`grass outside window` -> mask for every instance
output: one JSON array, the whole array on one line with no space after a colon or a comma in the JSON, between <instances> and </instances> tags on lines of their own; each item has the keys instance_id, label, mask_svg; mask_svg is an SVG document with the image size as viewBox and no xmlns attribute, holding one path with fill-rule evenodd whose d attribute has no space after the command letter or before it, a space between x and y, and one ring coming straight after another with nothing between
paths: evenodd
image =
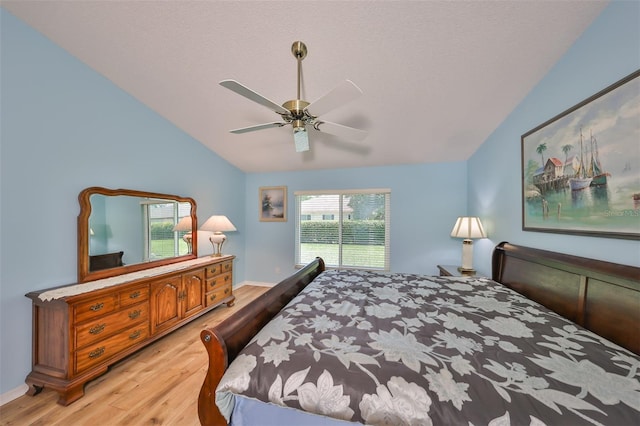
<instances>
[{"instance_id":1,"label":"grass outside window","mask_svg":"<svg viewBox=\"0 0 640 426\"><path fill-rule=\"evenodd\" d=\"M342 244L342 266L356 266L364 264L364 258L368 264L368 268L375 269L384 269L385 265L385 249L384 245L366 245ZM335 244L301 243L300 246L300 262L305 264L311 261L316 257L321 257L328 267L340 265L339 258L339 245Z\"/></svg>"}]
</instances>

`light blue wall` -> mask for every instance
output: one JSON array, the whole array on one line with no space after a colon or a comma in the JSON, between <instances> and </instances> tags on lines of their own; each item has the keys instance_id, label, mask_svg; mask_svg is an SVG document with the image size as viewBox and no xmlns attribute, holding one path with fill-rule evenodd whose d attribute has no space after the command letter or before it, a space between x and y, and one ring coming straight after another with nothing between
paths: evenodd
<instances>
[{"instance_id":1,"label":"light blue wall","mask_svg":"<svg viewBox=\"0 0 640 426\"><path fill-rule=\"evenodd\" d=\"M640 1L613 1L525 99L496 130L468 162L470 212L481 217L494 244L504 240L518 244L615 262L640 266L640 241L565 235L521 231L521 135L589 97L640 68ZM476 245L475 257L485 273L489 273L492 244ZM636 149L640 150L640 139Z\"/></svg>"},{"instance_id":2,"label":"light blue wall","mask_svg":"<svg viewBox=\"0 0 640 426\"><path fill-rule=\"evenodd\" d=\"M391 188L391 270L432 274L437 274L436 263L458 264L461 253L461 241L448 237L458 215L465 215L467 207L466 194L466 162L330 170L283 173L249 174L246 181L246 280L277 282L294 271L294 192L301 190ZM259 186L283 186L288 186L288 222L259 222Z\"/></svg>"},{"instance_id":3,"label":"light blue wall","mask_svg":"<svg viewBox=\"0 0 640 426\"><path fill-rule=\"evenodd\" d=\"M0 141L1 180L0 231L0 394L22 385L31 367L31 306L25 292L74 282L76 278L76 220L79 210L77 195L86 187L128 188L193 197L198 203L197 214L202 221L212 214L227 214L239 229L244 229L244 173L233 167L199 143L77 60L0 7L1 118ZM228 252L244 253L244 236L237 232L225 247ZM244 280L244 257L239 255L236 264L236 283ZM200 254L211 253L211 244L201 237Z\"/></svg>"}]
</instances>

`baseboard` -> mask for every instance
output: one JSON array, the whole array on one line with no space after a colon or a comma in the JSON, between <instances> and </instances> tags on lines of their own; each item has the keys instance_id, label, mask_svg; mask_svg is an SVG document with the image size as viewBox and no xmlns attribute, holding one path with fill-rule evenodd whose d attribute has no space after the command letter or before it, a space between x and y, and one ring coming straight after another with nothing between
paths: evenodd
<instances>
[{"instance_id":1,"label":"baseboard","mask_svg":"<svg viewBox=\"0 0 640 426\"><path fill-rule=\"evenodd\" d=\"M29 389L28 385L24 384L0 395L0 406L1 406L18 398L26 393Z\"/></svg>"},{"instance_id":2,"label":"baseboard","mask_svg":"<svg viewBox=\"0 0 640 426\"><path fill-rule=\"evenodd\" d=\"M235 286L234 288L237 289L241 287L249 285L254 286L271 287L275 286L275 283L258 282L252 281L243 281Z\"/></svg>"}]
</instances>

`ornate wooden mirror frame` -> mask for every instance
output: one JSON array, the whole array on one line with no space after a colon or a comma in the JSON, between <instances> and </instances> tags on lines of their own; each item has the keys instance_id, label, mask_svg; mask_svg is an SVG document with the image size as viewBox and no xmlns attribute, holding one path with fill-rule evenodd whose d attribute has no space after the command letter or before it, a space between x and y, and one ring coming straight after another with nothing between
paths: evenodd
<instances>
[{"instance_id":1,"label":"ornate wooden mirror frame","mask_svg":"<svg viewBox=\"0 0 640 426\"><path fill-rule=\"evenodd\" d=\"M91 187L82 191L79 195L80 213L78 217L78 282L86 282L104 278L114 277L119 275L197 258L197 230L196 201L190 198L171 195L123 189L110 189L98 187ZM90 218L92 211L91 198L94 195L140 197L141 201L146 200L168 201L179 203L189 203L191 207L190 215L191 219L192 248L189 254L147 261L92 271L90 267L90 241L93 231L90 227Z\"/></svg>"}]
</instances>

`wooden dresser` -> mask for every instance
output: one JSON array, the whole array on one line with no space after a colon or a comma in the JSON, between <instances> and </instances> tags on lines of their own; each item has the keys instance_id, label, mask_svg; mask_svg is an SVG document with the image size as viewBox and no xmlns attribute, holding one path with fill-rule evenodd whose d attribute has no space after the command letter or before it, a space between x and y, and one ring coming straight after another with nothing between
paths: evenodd
<instances>
[{"instance_id":1,"label":"wooden dresser","mask_svg":"<svg viewBox=\"0 0 640 426\"><path fill-rule=\"evenodd\" d=\"M232 291L232 268L234 256L205 257L106 279L28 293L33 309L33 339L32 370L26 379L30 396L38 393L46 386L59 392L58 404L67 405L84 396L84 384L106 372L109 366L223 303L232 306L235 300Z\"/></svg>"}]
</instances>

